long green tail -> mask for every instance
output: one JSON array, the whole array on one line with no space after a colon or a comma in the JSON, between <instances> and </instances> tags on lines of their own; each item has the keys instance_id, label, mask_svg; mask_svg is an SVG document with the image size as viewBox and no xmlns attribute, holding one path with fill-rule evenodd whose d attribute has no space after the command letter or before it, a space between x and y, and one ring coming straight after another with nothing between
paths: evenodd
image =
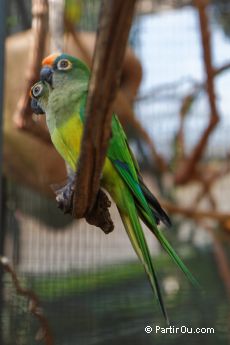
<instances>
[{"instance_id":1,"label":"long green tail","mask_svg":"<svg viewBox=\"0 0 230 345\"><path fill-rule=\"evenodd\" d=\"M160 288L155 271L153 267L151 256L149 250L138 216L135 204L132 196L129 194L129 199L126 204L125 213L120 209L118 208L121 217L125 228L132 244L134 249L143 265L148 276L150 283L160 305L163 314L168 325L169 324L169 320L164 304L163 299Z\"/></svg>"},{"instance_id":2,"label":"long green tail","mask_svg":"<svg viewBox=\"0 0 230 345\"><path fill-rule=\"evenodd\" d=\"M143 221L153 233L156 237L162 246L169 255L176 263L186 276L191 282L194 286L200 289L201 287L200 285L190 271L183 262L172 247L161 231L153 221L144 210L140 207L138 207L138 213L140 217Z\"/></svg>"},{"instance_id":3,"label":"long green tail","mask_svg":"<svg viewBox=\"0 0 230 345\"><path fill-rule=\"evenodd\" d=\"M156 214L160 218L158 219L162 219L162 212L153 212L157 211L156 206L156 202L155 197L151 196L151 192L147 188L140 179L137 183L130 173L129 169L124 167L120 162L116 160L115 165L119 173L129 188L130 194L131 192L130 198L132 198L132 202L133 204L135 199L135 213L138 220L138 215L153 233L159 241L162 246L170 256L177 264L194 286L201 288L199 284L192 274L179 257L167 240L164 236L160 229L158 229L155 219ZM163 219L167 220L164 215L163 213ZM148 191L148 196L146 200L147 191ZM158 202L158 209L160 206ZM166 220L166 224L168 223Z\"/></svg>"}]
</instances>

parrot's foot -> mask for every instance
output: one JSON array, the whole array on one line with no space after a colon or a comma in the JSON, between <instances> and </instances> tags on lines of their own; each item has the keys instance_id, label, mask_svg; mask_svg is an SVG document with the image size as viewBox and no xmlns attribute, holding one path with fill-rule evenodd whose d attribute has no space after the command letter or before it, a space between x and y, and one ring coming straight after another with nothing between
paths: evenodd
<instances>
[{"instance_id":1,"label":"parrot's foot","mask_svg":"<svg viewBox=\"0 0 230 345\"><path fill-rule=\"evenodd\" d=\"M65 186L55 191L56 195L56 199L58 206L65 214L69 213L72 214L73 201L74 189L74 179L70 179Z\"/></svg>"},{"instance_id":2,"label":"parrot's foot","mask_svg":"<svg viewBox=\"0 0 230 345\"><path fill-rule=\"evenodd\" d=\"M85 217L87 222L90 224L101 228L106 234L111 232L114 228L114 225L112 220L108 209L111 205L111 201L108 198L106 194L103 190L99 189L95 203L92 209L87 214Z\"/></svg>"},{"instance_id":3,"label":"parrot's foot","mask_svg":"<svg viewBox=\"0 0 230 345\"><path fill-rule=\"evenodd\" d=\"M87 213L85 217L86 221L90 224L101 228L105 234L109 233L114 230L114 225L111 218L108 208L111 206L111 202L105 192L101 189L99 189L95 203L92 209ZM55 188L56 200L59 208L66 214L68 213L71 214L73 213L73 203L75 180L74 176L70 176L67 182L64 186L59 189Z\"/></svg>"}]
</instances>

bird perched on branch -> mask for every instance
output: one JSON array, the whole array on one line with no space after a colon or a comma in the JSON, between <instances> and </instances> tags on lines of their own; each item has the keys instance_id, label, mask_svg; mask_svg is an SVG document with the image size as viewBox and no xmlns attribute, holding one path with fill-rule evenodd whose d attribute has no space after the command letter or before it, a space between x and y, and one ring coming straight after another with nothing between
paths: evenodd
<instances>
[{"instance_id":1,"label":"bird perched on branch","mask_svg":"<svg viewBox=\"0 0 230 345\"><path fill-rule=\"evenodd\" d=\"M111 196L116 204L122 220L133 247L145 269L166 320L168 319L160 288L153 265L148 246L140 223L140 219L146 224L156 237L162 246L192 282L196 284L195 279L171 246L157 225L161 220L167 227L171 224L168 216L159 203L143 182L138 165L128 145L126 136L116 115L112 116L111 137L102 174L101 185ZM43 60L43 67L41 71L41 80L31 88L32 106L36 114L45 113L47 124L53 144L72 170L76 172L76 165L80 152L81 139L84 126L86 102L90 73L88 68L81 60L66 54L52 54Z\"/></svg>"}]
</instances>

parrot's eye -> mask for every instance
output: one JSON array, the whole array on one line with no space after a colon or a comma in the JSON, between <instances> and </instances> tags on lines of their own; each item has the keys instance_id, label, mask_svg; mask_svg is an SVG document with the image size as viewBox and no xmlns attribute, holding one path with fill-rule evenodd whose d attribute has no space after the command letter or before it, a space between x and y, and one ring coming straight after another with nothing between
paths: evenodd
<instances>
[{"instance_id":1,"label":"parrot's eye","mask_svg":"<svg viewBox=\"0 0 230 345\"><path fill-rule=\"evenodd\" d=\"M43 86L40 84L36 84L31 88L31 92L32 96L36 98L36 97L40 96L40 95L43 90Z\"/></svg>"},{"instance_id":2,"label":"parrot's eye","mask_svg":"<svg viewBox=\"0 0 230 345\"><path fill-rule=\"evenodd\" d=\"M72 65L70 61L66 59L60 59L62 60L58 61L57 65L57 69L60 70L67 70L71 69Z\"/></svg>"}]
</instances>

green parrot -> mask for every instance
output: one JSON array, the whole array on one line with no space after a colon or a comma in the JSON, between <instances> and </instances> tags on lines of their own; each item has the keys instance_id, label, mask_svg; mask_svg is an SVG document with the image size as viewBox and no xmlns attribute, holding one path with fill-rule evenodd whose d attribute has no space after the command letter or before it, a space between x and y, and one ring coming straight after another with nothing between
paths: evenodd
<instances>
[{"instance_id":1,"label":"green parrot","mask_svg":"<svg viewBox=\"0 0 230 345\"><path fill-rule=\"evenodd\" d=\"M144 267L153 290L161 307L165 320L169 322L156 274L153 265L150 253L140 221L140 218L153 233L166 251L182 270L192 283L196 285L196 280L171 246L157 225L161 221L167 226L171 225L170 219L157 200L144 183L137 163L129 147L125 133L116 115L112 116L111 135L101 179L101 185L111 196L117 207L127 233L134 249ZM77 58L66 54L52 54L43 60L43 67L40 75L42 79L31 88L32 107L36 113L45 113L47 125L51 136L52 141L57 150L73 171L76 171L76 166L80 151L80 147L85 118L85 111L90 72L87 66Z\"/></svg>"}]
</instances>

